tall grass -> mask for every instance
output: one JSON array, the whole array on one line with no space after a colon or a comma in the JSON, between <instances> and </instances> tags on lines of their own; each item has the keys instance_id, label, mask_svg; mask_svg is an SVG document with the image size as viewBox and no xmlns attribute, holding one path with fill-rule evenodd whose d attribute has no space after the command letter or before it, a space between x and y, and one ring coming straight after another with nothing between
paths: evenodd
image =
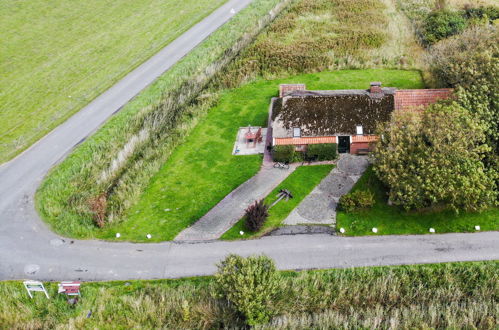
<instances>
[{"instance_id":1,"label":"tall grass","mask_svg":"<svg viewBox=\"0 0 499 330\"><path fill-rule=\"evenodd\" d=\"M499 261L486 262L364 268L318 271L286 272L280 288L280 293L273 303L279 314L268 324L260 327L271 329L334 328L354 329L363 328L399 329L404 328L450 328L495 329L499 320L499 283L498 279ZM83 283L82 296L76 307L67 304L64 297L56 294L57 289L55 283L47 286L52 299L48 300L41 294L30 300L20 282L0 282L0 327L19 329L64 328L159 328L185 329L243 327L243 321L225 302L213 298L211 284L213 278L195 278L180 280L142 281L98 283Z\"/></svg>"},{"instance_id":2,"label":"tall grass","mask_svg":"<svg viewBox=\"0 0 499 330\"><path fill-rule=\"evenodd\" d=\"M56 169L41 186L37 194L37 207L57 231L82 236L93 228L96 215L103 212L107 215L107 222L114 222L123 211L130 206L176 145L181 142L199 114L205 111L213 96L208 94L199 96L202 100L201 106L191 106L194 100L215 75L255 38L258 33L288 4L290 0L257 0L217 31L128 105ZM105 196L106 210L91 210L90 203L98 196ZM84 230L74 233L71 229L75 222Z\"/></svg>"}]
</instances>

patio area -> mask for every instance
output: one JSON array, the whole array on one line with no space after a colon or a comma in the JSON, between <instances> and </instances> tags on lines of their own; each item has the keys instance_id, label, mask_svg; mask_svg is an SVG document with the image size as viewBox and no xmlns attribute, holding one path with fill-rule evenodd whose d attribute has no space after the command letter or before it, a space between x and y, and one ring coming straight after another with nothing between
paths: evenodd
<instances>
[{"instance_id":1,"label":"patio area","mask_svg":"<svg viewBox=\"0 0 499 330\"><path fill-rule=\"evenodd\" d=\"M267 130L268 129L256 126L251 126L249 127L243 127L239 128L235 144L233 150L232 155L246 155L263 154L265 149L265 145Z\"/></svg>"}]
</instances>

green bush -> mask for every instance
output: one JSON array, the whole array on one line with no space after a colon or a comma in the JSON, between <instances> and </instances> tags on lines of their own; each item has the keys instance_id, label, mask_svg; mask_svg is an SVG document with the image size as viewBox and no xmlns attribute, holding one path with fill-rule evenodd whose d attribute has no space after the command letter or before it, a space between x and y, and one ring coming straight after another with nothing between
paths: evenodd
<instances>
[{"instance_id":1,"label":"green bush","mask_svg":"<svg viewBox=\"0 0 499 330\"><path fill-rule=\"evenodd\" d=\"M346 212L351 212L355 211L359 209L364 209L369 208L373 206L375 201L374 195L371 191L367 190L358 190L353 192L352 192L342 196L340 199L339 204L340 209Z\"/></svg>"},{"instance_id":2,"label":"green bush","mask_svg":"<svg viewBox=\"0 0 499 330\"><path fill-rule=\"evenodd\" d=\"M489 23L491 23L496 20L499 19L499 7L493 6L483 6L481 7L474 8L470 7L465 9L464 14L465 18L469 20L473 20L478 21L485 19L487 19Z\"/></svg>"},{"instance_id":3,"label":"green bush","mask_svg":"<svg viewBox=\"0 0 499 330\"><path fill-rule=\"evenodd\" d=\"M294 161L295 157L295 147L291 145L277 145L279 146L274 146L272 152L273 160L276 162L286 162L290 163Z\"/></svg>"},{"instance_id":4,"label":"green bush","mask_svg":"<svg viewBox=\"0 0 499 330\"><path fill-rule=\"evenodd\" d=\"M429 14L425 19L423 23L422 37L424 42L429 45L433 44L443 39L462 32L467 27L467 22L461 12L445 10L435 11Z\"/></svg>"},{"instance_id":5,"label":"green bush","mask_svg":"<svg viewBox=\"0 0 499 330\"><path fill-rule=\"evenodd\" d=\"M255 256L244 258L237 255L230 255L218 265L218 271L215 277L215 296L225 300L239 313L244 317L248 325L254 325L268 322L272 316L276 313L275 307L273 303L279 291L281 282L280 274L277 271L274 262L269 258L265 256Z\"/></svg>"},{"instance_id":6,"label":"green bush","mask_svg":"<svg viewBox=\"0 0 499 330\"><path fill-rule=\"evenodd\" d=\"M337 146L334 142L329 144L314 144L308 145L307 150L305 156L306 160L316 160L318 161L333 160L337 158Z\"/></svg>"},{"instance_id":7,"label":"green bush","mask_svg":"<svg viewBox=\"0 0 499 330\"><path fill-rule=\"evenodd\" d=\"M257 232L262 227L269 215L268 211L269 207L266 203L265 205L264 199L259 200L261 201L256 201L245 210L245 224L248 229L253 232Z\"/></svg>"}]
</instances>

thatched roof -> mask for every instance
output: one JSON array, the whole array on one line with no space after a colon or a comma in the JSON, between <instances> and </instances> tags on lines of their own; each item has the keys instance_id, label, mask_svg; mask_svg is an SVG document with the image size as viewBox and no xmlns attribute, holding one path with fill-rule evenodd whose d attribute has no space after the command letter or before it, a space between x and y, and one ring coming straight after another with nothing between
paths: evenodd
<instances>
[{"instance_id":1,"label":"thatched roof","mask_svg":"<svg viewBox=\"0 0 499 330\"><path fill-rule=\"evenodd\" d=\"M273 137L292 137L292 128L301 128L301 136L322 136L342 134L352 135L356 134L356 125L362 125L364 134L374 134L378 122L388 121L391 113L394 109L394 100L395 88L382 88L383 93L371 93L367 90L344 90L322 91L294 91L275 101L272 116L274 120L273 129Z\"/></svg>"}]
</instances>

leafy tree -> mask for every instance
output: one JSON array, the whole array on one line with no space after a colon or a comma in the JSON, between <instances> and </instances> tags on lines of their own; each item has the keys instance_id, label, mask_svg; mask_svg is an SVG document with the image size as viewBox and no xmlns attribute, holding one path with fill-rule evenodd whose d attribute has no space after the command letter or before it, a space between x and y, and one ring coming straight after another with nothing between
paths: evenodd
<instances>
[{"instance_id":1,"label":"leafy tree","mask_svg":"<svg viewBox=\"0 0 499 330\"><path fill-rule=\"evenodd\" d=\"M232 254L225 258L218 266L218 271L215 276L215 296L227 300L232 307L244 317L248 325L254 325L264 323L269 321L276 311L273 303L279 291L281 280L280 275L276 269L273 260L265 256L255 256L244 258L240 256Z\"/></svg>"},{"instance_id":2,"label":"leafy tree","mask_svg":"<svg viewBox=\"0 0 499 330\"><path fill-rule=\"evenodd\" d=\"M418 209L442 205L458 210L478 210L492 205L496 202L495 181L495 172L486 169L482 162L485 153L491 148L483 143L485 138L482 125L465 109L453 101L452 103L431 105L426 111L395 112L390 123L383 124L380 128L380 139L373 154L375 171L380 179L390 188L389 196L392 202L407 209Z\"/></svg>"},{"instance_id":3,"label":"leafy tree","mask_svg":"<svg viewBox=\"0 0 499 330\"><path fill-rule=\"evenodd\" d=\"M456 94L461 105L478 116L485 127L489 145L493 147L494 153L499 155L499 91L497 87L499 83L499 30L492 26L473 27L460 35L440 42L430 49L429 58L430 70L439 85L456 88Z\"/></svg>"}]
</instances>

